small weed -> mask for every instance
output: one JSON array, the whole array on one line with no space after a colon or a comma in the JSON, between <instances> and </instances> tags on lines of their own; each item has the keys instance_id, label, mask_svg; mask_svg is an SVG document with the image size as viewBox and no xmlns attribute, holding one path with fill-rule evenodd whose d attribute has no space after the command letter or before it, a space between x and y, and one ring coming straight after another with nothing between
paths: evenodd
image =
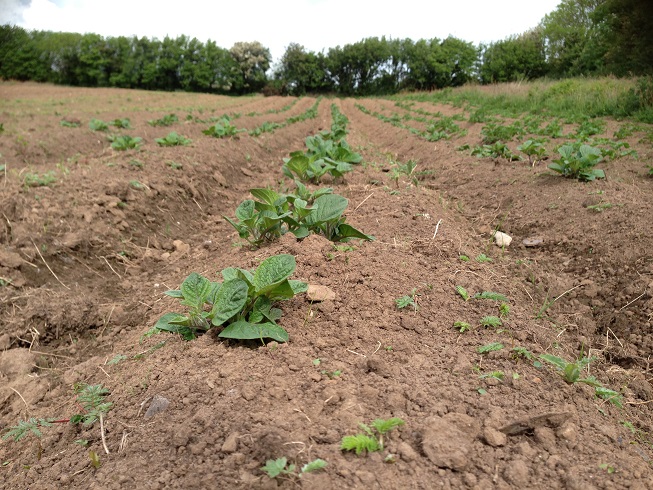
<instances>
[{"instance_id":1,"label":"small weed","mask_svg":"<svg viewBox=\"0 0 653 490\"><path fill-rule=\"evenodd\" d=\"M416 289L414 288L409 295L406 295L399 298L395 299L396 308L401 309L411 306L417 311L418 306L415 300L416 296Z\"/></svg>"},{"instance_id":2,"label":"small weed","mask_svg":"<svg viewBox=\"0 0 653 490\"><path fill-rule=\"evenodd\" d=\"M505 380L504 379L505 375L503 371L494 371L492 372L483 374L478 377L481 379L493 378L501 381Z\"/></svg>"},{"instance_id":3,"label":"small weed","mask_svg":"<svg viewBox=\"0 0 653 490\"><path fill-rule=\"evenodd\" d=\"M471 330L472 326L468 323L463 321L457 321L453 323L454 328L455 328L459 330L459 332L463 333L466 331Z\"/></svg>"},{"instance_id":4,"label":"small weed","mask_svg":"<svg viewBox=\"0 0 653 490\"><path fill-rule=\"evenodd\" d=\"M505 302L501 302L498 308L499 308L499 317L502 318L508 318L510 314L510 306L509 304Z\"/></svg>"},{"instance_id":5,"label":"small weed","mask_svg":"<svg viewBox=\"0 0 653 490\"><path fill-rule=\"evenodd\" d=\"M285 476L301 478L303 474L312 472L323 469L327 466L327 462L321 459L316 459L306 464L298 471L295 464L288 465L287 458L283 457L275 460L267 460L266 465L261 468L268 476L269 478L273 479L279 476Z\"/></svg>"},{"instance_id":6,"label":"small weed","mask_svg":"<svg viewBox=\"0 0 653 490\"><path fill-rule=\"evenodd\" d=\"M60 121L60 125L64 127L75 128L80 127L82 123L78 120L72 119L64 119Z\"/></svg>"},{"instance_id":7,"label":"small weed","mask_svg":"<svg viewBox=\"0 0 653 490\"><path fill-rule=\"evenodd\" d=\"M602 212L603 210L612 208L614 206L612 203L606 202L602 202L594 205L589 205L585 208L594 211L598 213Z\"/></svg>"},{"instance_id":8,"label":"small weed","mask_svg":"<svg viewBox=\"0 0 653 490\"><path fill-rule=\"evenodd\" d=\"M611 474L615 473L616 469L613 466L606 463L604 463L599 465L599 468L605 471L607 472L605 473Z\"/></svg>"},{"instance_id":9,"label":"small weed","mask_svg":"<svg viewBox=\"0 0 653 490\"><path fill-rule=\"evenodd\" d=\"M494 343L487 344L478 348L477 351L478 353L483 354L494 351L496 351L500 350L504 348L503 344L496 342L492 342Z\"/></svg>"},{"instance_id":10,"label":"small weed","mask_svg":"<svg viewBox=\"0 0 653 490\"><path fill-rule=\"evenodd\" d=\"M468 301L470 298L469 294L466 289L462 286L459 285L455 287L457 293L466 301Z\"/></svg>"},{"instance_id":11,"label":"small weed","mask_svg":"<svg viewBox=\"0 0 653 490\"><path fill-rule=\"evenodd\" d=\"M370 424L372 427L362 423L358 426L365 432L350 436L343 437L341 444L341 449L345 451L353 451L358 455L364 452L368 452L382 451L384 447L384 438L386 434L392 430L405 424L404 420L400 418L392 418L387 420L381 419L376 419Z\"/></svg>"},{"instance_id":12,"label":"small weed","mask_svg":"<svg viewBox=\"0 0 653 490\"><path fill-rule=\"evenodd\" d=\"M481 317L480 324L482 327L490 327L497 328L503 325L501 321L499 317L494 316L486 316L482 318Z\"/></svg>"},{"instance_id":13,"label":"small weed","mask_svg":"<svg viewBox=\"0 0 653 490\"><path fill-rule=\"evenodd\" d=\"M50 171L44 174L32 173L26 173L22 184L26 187L33 187L48 186L53 183L57 181L54 171Z\"/></svg>"},{"instance_id":14,"label":"small weed","mask_svg":"<svg viewBox=\"0 0 653 490\"><path fill-rule=\"evenodd\" d=\"M167 165L174 170L179 170L183 168L183 164L177 162L171 161L166 161L166 165Z\"/></svg>"},{"instance_id":15,"label":"small weed","mask_svg":"<svg viewBox=\"0 0 653 490\"><path fill-rule=\"evenodd\" d=\"M534 360L535 358L534 354L527 349L523 347L518 346L516 347L511 348L512 356L515 360L522 358L529 360Z\"/></svg>"},{"instance_id":16,"label":"small weed","mask_svg":"<svg viewBox=\"0 0 653 490\"><path fill-rule=\"evenodd\" d=\"M132 167L140 169L144 169L144 165L142 161L135 159L133 159L129 161L129 165Z\"/></svg>"},{"instance_id":17,"label":"small weed","mask_svg":"<svg viewBox=\"0 0 653 490\"><path fill-rule=\"evenodd\" d=\"M593 376L585 378L580 378L581 371L587 367L592 361L596 360L595 356L591 358L584 357L573 362L569 362L559 357L548 354L541 354L539 358L551 364L555 367L562 378L569 384L580 382L588 384L592 386L601 386Z\"/></svg>"},{"instance_id":18,"label":"small weed","mask_svg":"<svg viewBox=\"0 0 653 490\"><path fill-rule=\"evenodd\" d=\"M470 258L466 255L460 255L459 258L460 261L466 262L470 261Z\"/></svg>"},{"instance_id":19,"label":"small weed","mask_svg":"<svg viewBox=\"0 0 653 490\"><path fill-rule=\"evenodd\" d=\"M480 263L492 262L492 259L484 254L482 253L475 258L475 260Z\"/></svg>"}]
</instances>

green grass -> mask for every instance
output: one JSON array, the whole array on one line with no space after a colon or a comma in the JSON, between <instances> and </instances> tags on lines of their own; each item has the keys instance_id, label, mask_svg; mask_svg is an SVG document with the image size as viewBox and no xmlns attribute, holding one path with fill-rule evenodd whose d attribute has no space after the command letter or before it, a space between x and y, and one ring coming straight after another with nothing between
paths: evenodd
<instances>
[{"instance_id":1,"label":"green grass","mask_svg":"<svg viewBox=\"0 0 653 490\"><path fill-rule=\"evenodd\" d=\"M427 93L418 93L394 96L392 100L407 101L421 101L435 103L446 103L466 109L472 114L477 114L480 108L484 114L500 114L506 117L518 118L523 114L538 114L555 115L571 122L580 122L587 117L591 118L608 116L618 118L630 117L645 122L653 122L653 78L642 78L618 79L605 77L603 78L575 78L558 81L542 80L525 83L510 83L484 86L470 85L454 89L448 89Z\"/></svg>"}]
</instances>

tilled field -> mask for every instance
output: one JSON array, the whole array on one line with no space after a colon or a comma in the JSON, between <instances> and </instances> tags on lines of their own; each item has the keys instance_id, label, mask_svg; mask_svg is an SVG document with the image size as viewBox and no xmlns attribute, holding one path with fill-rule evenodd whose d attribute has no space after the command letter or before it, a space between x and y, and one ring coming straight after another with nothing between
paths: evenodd
<instances>
[{"instance_id":1,"label":"tilled field","mask_svg":"<svg viewBox=\"0 0 653 490\"><path fill-rule=\"evenodd\" d=\"M653 181L647 174L653 151L637 132L627 139L639 158L628 156L599 164L608 178L587 183L559 177L540 164L474 157L455 148L479 143L482 124L472 124L460 109L421 103L405 109L382 99L318 100L317 117L286 123L314 106L316 98L241 98L1 83L0 165L4 165L0 187L0 350L0 428L4 433L28 418L64 420L81 411L73 386L82 383L107 387L112 406L102 421L87 426L56 423L18 441L8 436L0 445L2 488L385 488L623 488L652 488L651 352L653 348L653 234L651 228ZM347 222L377 239L338 247L316 234L299 241L290 235L252 251L223 217L230 216L252 188L289 186L280 169L286 156L304 148L304 138L331 127L331 103L349 118L347 142L364 160L340 182L323 181L348 199ZM175 288L193 271L213 279L224 267L254 268L267 256L292 253L298 265L293 278L332 289L336 299L313 303L303 294L280 304L289 343L236 342L219 338L214 330L190 342L166 333L144 337L161 315L179 309L178 302L162 293ZM466 135L433 143L375 116L413 115L423 113L461 114ZM359 424L395 416L406 423L387 434L382 451L358 455L340 450L342 437L360 432ZM587 383L568 384L541 353L570 360L595 357L581 374L620 394L617 407ZM143 137L141 150L114 151L104 135L87 127L93 117L107 122L128 117L132 129L111 129L115 133ZM219 139L201 133L223 114L231 114L234 125L251 131L266 122L285 125L270 132ZM328 463L322 471L270 478L260 469L269 460L283 457L300 467L318 457ZM154 142L173 130L193 140L190 146L162 148ZM470 293L497 292L508 297L507 307L489 299L463 299L456 286ZM146 122L175 112L179 120L170 127L153 127ZM511 246L499 248L491 240L496 229L514 237ZM155 398L170 401L163 412L144 417ZM395 171L412 159L418 164L411 176ZM411 294L415 304L399 309L395 300ZM481 325L487 316L500 317L501 326ZM609 138L621 123L610 121L604 133ZM414 121L407 124L422 132L429 123ZM493 343L498 350L479 353ZM471 326L462 333L456 322Z\"/></svg>"}]
</instances>

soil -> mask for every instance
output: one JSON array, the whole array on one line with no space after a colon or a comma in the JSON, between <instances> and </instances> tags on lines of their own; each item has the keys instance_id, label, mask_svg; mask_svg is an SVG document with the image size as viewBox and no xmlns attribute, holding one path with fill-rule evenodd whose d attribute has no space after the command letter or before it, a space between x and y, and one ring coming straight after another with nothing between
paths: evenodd
<instances>
[{"instance_id":1,"label":"soil","mask_svg":"<svg viewBox=\"0 0 653 490\"><path fill-rule=\"evenodd\" d=\"M587 183L563 178L539 164L473 157L455 149L462 144L479 145L482 124L461 123L468 135L433 143L361 112L356 105L387 115L408 113L387 100L321 100L318 116L253 138L245 132L226 140L202 135L210 117L239 112L235 126L251 129L266 121L280 122L309 108L316 99L269 98L71 88L25 83L1 83L0 165L5 165L0 184L0 431L31 417L65 419L80 411L73 389L78 382L106 386L112 406L99 427L56 423L17 442L8 437L0 443L0 487L40 489L197 488L493 488L652 489L652 444L653 256L653 180L646 174L653 152L641 129L626 139L639 154L601 163L608 178ZM350 119L348 141L366 162L340 182L325 182L350 200L346 220L377 240L339 248L317 235L298 241L288 235L255 251L245 246L226 220L253 187L282 186L281 159L304 147L304 138L330 126L332 102ZM163 294L194 271L211 278L225 267L253 268L265 258L278 253L293 253L298 265L293 277L331 289L336 298L311 303L304 294L280 304L290 341L286 344L225 341L213 331L189 343L172 334L144 335L162 314L180 309L176 300ZM514 346L566 358L595 357L587 373L623 395L623 409L595 396L592 386L566 383L552 366L517 356ZM343 436L357 434L360 422L400 416L406 424L387 434L383 451L359 456L339 449ZM89 119L109 121L127 116L133 129L112 131L144 138L141 150L113 151L104 134L88 130ZM283 457L299 467L319 457L329 463L323 471L271 479L260 468L269 460ZM508 296L510 309L500 328L480 327L481 317L499 315L497 301L460 298L456 285L470 292L495 291ZM160 148L153 140L175 130L194 141L189 147ZM393 177L391 162L417 161L416 178ZM148 126L147 121L175 112L180 121L169 128ZM491 237L495 229L513 237L509 247L496 247ZM463 113L461 109L422 103L415 106L430 112ZM416 307L397 308L395 299L414 293ZM500 341L503 349L479 355L478 347ZM610 137L623 123L609 120L604 136ZM463 334L452 325L459 320L472 325ZM36 178L49 174L54 182L29 185ZM81 121L81 127L62 127L60 120ZM152 416L164 397L170 404ZM550 156L561 139L547 144Z\"/></svg>"}]
</instances>

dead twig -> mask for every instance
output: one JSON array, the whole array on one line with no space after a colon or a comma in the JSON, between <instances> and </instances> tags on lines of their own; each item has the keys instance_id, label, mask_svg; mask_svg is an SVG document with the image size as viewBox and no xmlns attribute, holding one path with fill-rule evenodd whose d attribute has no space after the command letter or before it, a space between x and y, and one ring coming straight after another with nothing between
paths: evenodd
<instances>
[{"instance_id":1,"label":"dead twig","mask_svg":"<svg viewBox=\"0 0 653 490\"><path fill-rule=\"evenodd\" d=\"M107 446L104 426L103 419L103 415L101 412L99 416L100 422L101 436L103 447L106 453L106 454L110 454L110 452Z\"/></svg>"},{"instance_id":2,"label":"dead twig","mask_svg":"<svg viewBox=\"0 0 653 490\"><path fill-rule=\"evenodd\" d=\"M65 288L69 290L71 289L63 283L54 272L47 263L44 258L40 251L36 245L33 240L31 240L35 249L43 262L58 282Z\"/></svg>"}]
</instances>

